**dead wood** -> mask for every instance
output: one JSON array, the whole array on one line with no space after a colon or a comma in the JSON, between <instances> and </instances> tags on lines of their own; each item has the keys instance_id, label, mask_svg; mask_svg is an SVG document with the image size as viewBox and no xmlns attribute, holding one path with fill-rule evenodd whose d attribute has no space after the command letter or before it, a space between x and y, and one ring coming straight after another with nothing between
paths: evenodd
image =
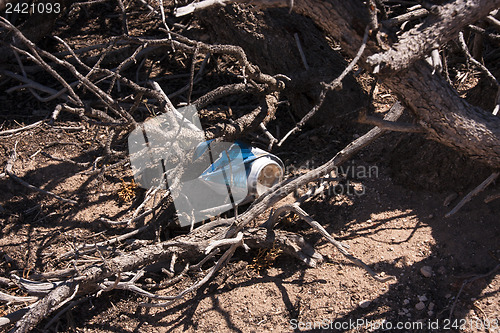
<instances>
[{"instance_id":1,"label":"dead wood","mask_svg":"<svg viewBox=\"0 0 500 333\"><path fill-rule=\"evenodd\" d=\"M258 129L264 132L272 145L278 141L265 126L275 115L281 97L286 95L294 106L306 113L290 135L295 132L318 111L322 104L329 104L327 92L334 101L330 104L346 113L347 105L358 110L361 93L356 90L350 95L357 103L349 103L342 99L354 79L349 73L356 64L378 74L378 78L394 91L417 118L418 125L394 123L405 109L397 102L383 120L363 115L362 121L378 126L349 144L326 163L299 177L281 182L260 197L242 214L208 223L188 234L152 244L146 241L113 256L103 251L114 248L119 242L137 235L151 226L145 226L101 242L83 245L60 256L58 260L74 259L72 268L32 275L31 279L58 279L51 283L12 277L29 293L44 297L31 306L0 319L0 325L11 323L12 319L24 315L15 325L13 332L28 332L56 310L77 297L119 289L129 290L150 299L144 306L165 307L193 292L210 280L230 260L237 248L277 248L312 268L323 261L322 256L299 235L267 227L250 228L251 223L298 188L319 180L318 187L310 191L293 205L279 207L271 220L284 211L294 211L339 250L347 258L382 282L391 279L381 277L359 259L354 257L316 221L300 208L299 204L322 191L335 168L345 162L388 130L426 133L428 137L464 152L494 168L500 165L500 124L497 118L467 103L435 70L440 67L439 49L465 27L486 16L500 0L457 1L389 19L377 17L376 1L369 1L369 10L361 1L313 0L295 1L261 0L253 2L264 7L287 6L312 20L340 43L342 50L354 59L348 66L338 55L333 55L330 48L318 50L309 47L307 39L324 39L322 34L307 32L313 23L303 23L297 31L287 32L288 38L280 37L271 25L264 28L265 47L255 42L256 21L248 20L254 26L248 30L230 20L214 22L214 15L207 15L204 21L230 45L209 44L189 39L168 27L162 2L160 9L164 37L129 36L129 22L123 2L118 1L122 35L101 46L103 54L86 57L87 48L75 50L63 38L53 38L67 51L58 53L47 51L28 36L26 31L0 17L3 38L16 36L16 43L7 43L8 52L13 52L22 75L3 69L1 73L22 84L8 90L12 92L26 88L39 101L60 100L52 115L51 126L62 110L77 115L81 120L107 129L107 135L101 146L104 153L83 167L95 166L89 174L101 176L113 168L127 164L126 151L117 149L118 144L137 124L134 114L143 103L175 118L175 108L158 83L148 76L146 81L139 81L138 74L151 52L166 49L174 54L183 52L190 55L189 81L171 95L187 94L184 99L189 103L194 93L194 86L202 79L205 65L212 55L234 58L240 73L234 76L239 80L207 92L192 103L200 109L219 99L238 94L252 95L260 104L243 115L208 127L206 137L231 141ZM162 284L163 288L183 281L190 272L201 270L204 274L199 280L173 295L160 296L142 289L138 284L144 268L160 262L167 262L169 281ZM147 208L146 204L157 197L152 190L137 208L128 212L130 217L118 222L101 218L110 225L122 224L129 225L161 209L161 201ZM59 86L55 88L36 82L23 64L29 60L52 76ZM385 39L382 30L397 26L403 21L425 17L424 21L393 40ZM65 202L78 203L27 184L13 173L16 150L5 166L7 174L22 185ZM220 2L247 2L238 0L224 1L196 2L187 9L199 10ZM95 251L101 258L92 258L90 265L78 256ZM115 67L107 66L107 56L121 55ZM37 123L24 128L0 132L8 135L37 127ZM134 81L126 71L139 62ZM197 55L204 56L204 60L195 76ZM422 59L433 54L433 69ZM17 302L36 299L7 297L3 299ZM301 103L307 94L320 98ZM228 17L224 10L211 10L221 17ZM238 15L249 15L237 7L232 7ZM309 57L313 52L321 52L325 57ZM175 271L176 263L182 263L183 269ZM47 93L49 97L40 97L36 91ZM331 85L321 85L319 81L332 81ZM289 18L289 13L281 11L281 17ZM162 133L168 136L190 133ZM179 173L185 160L179 163Z\"/></svg>"},{"instance_id":2,"label":"dead wood","mask_svg":"<svg viewBox=\"0 0 500 333\"><path fill-rule=\"evenodd\" d=\"M226 223L215 222L194 230L191 234L180 236L172 240L143 247L130 253L107 260L103 264L89 267L80 271L76 277L67 281L56 287L40 301L34 305L24 317L17 323L12 332L27 332L34 327L56 309L56 306L71 296L77 285L81 294L87 294L98 290L97 282L122 272L133 271L153 263L166 260L175 253L179 261L191 261L203 255L210 241L220 237ZM245 239L249 238L248 245L258 248L267 248L273 245L281 249L286 253L296 257L313 267L318 263L322 261L322 257L299 236L283 231L270 232L265 228L260 229L250 229L244 232Z\"/></svg>"},{"instance_id":3,"label":"dead wood","mask_svg":"<svg viewBox=\"0 0 500 333\"><path fill-rule=\"evenodd\" d=\"M432 6L431 13L426 19L423 24L406 32L400 36L398 41L387 51L371 55L367 59L367 63L374 68L374 74L381 70L388 70L396 72L409 67L416 61L431 53L432 50L440 47L453 38L466 26L485 17L494 9L500 6L500 1L496 0L481 0L477 1L463 0L457 0L440 6L436 5Z\"/></svg>"},{"instance_id":4,"label":"dead wood","mask_svg":"<svg viewBox=\"0 0 500 333\"><path fill-rule=\"evenodd\" d=\"M459 0L442 6L436 5L431 13L418 28L426 33L419 34L415 29L405 33L386 51L370 41L360 64L370 72L378 68L380 81L397 94L400 99L413 113L425 129L427 137L457 150L493 168L500 167L500 121L492 114L468 103L456 91L443 77L434 74L432 69L421 59L430 54L432 50L443 46L446 42L457 37L459 31L478 20L487 16L490 11L500 5L500 0L489 0L473 1ZM319 26L340 43L342 50L350 56L354 57L362 40L364 28L370 24L368 10L361 1L313 0L296 1L293 7L294 12L309 17ZM257 2L261 8L288 6L286 1L270 1L262 0ZM232 42L239 44L239 40L233 39ZM243 0L227 2L246 2Z\"/></svg>"},{"instance_id":5,"label":"dead wood","mask_svg":"<svg viewBox=\"0 0 500 333\"><path fill-rule=\"evenodd\" d=\"M99 281L115 275L136 270L142 267L167 259L175 254L176 260L191 261L204 253L211 242L222 239L230 239L242 232L255 246L267 246L271 243L277 245L285 252L293 255L313 268L321 258L312 248L304 243L302 238L293 236L283 231L274 231L280 236L276 238L270 238L269 229L265 229L265 233L261 232L254 233L251 229L246 228L250 221L297 188L331 172L333 168L348 160L357 152L383 134L384 130L374 128L339 152L335 157L322 166L294 180L275 186L256 201L249 210L235 219L215 221L196 229L192 233L164 242L146 246L125 255L105 260L103 264L91 266L79 271L76 277L63 283L54 289L39 302L34 305L28 312L16 325L12 332L27 332L45 318L53 311L56 304L70 299L77 287L80 293L87 294L96 290L98 285ZM187 293L195 290L208 280L225 262L233 253L239 243L230 248L204 278L179 294L168 299L167 303L161 305L170 305L171 301L178 300ZM397 120L403 111L402 105L396 104L385 118L392 121Z\"/></svg>"},{"instance_id":6,"label":"dead wood","mask_svg":"<svg viewBox=\"0 0 500 333\"><path fill-rule=\"evenodd\" d=\"M368 69L386 59L402 59L396 63L389 61L397 69L408 68L395 75L381 75L380 79L393 91L397 93L403 103L414 113L426 130L429 138L456 149L494 168L500 167L500 121L489 113L466 102L441 76L432 74L432 70L424 62L416 60L456 36L461 29L486 15L494 8L500 5L500 1L460 1L458 3L464 11L456 11L462 19L452 20L455 16L450 13L455 11L454 2L443 8L437 7L439 13L424 23L430 34L433 29L446 30L440 38L426 40L435 37L407 34L404 40L400 39L397 47L393 46L389 51L369 64ZM330 34L340 41L343 50L353 56L356 50L354 45L360 44L361 36L359 26L360 22L367 22L366 11L360 2L330 1L321 2L312 0L299 2L294 6L294 10L310 17ZM371 52L376 54L377 48L372 44ZM462 16L466 8L468 16ZM472 4L463 8L468 2Z\"/></svg>"},{"instance_id":7,"label":"dead wood","mask_svg":"<svg viewBox=\"0 0 500 333\"><path fill-rule=\"evenodd\" d=\"M496 172L492 174L479 185L465 196L452 210L445 215L445 217L448 217L456 213L468 202L475 196L482 191L497 179L500 174L500 173Z\"/></svg>"}]
</instances>

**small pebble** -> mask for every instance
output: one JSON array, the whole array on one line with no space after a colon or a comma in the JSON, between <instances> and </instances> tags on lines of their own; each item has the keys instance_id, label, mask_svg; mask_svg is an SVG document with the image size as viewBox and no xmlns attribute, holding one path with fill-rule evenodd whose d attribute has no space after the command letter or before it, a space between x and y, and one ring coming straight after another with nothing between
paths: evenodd
<instances>
[{"instance_id":1,"label":"small pebble","mask_svg":"<svg viewBox=\"0 0 500 333\"><path fill-rule=\"evenodd\" d=\"M364 308L368 308L370 306L371 302L367 300L363 300L365 301L361 301L359 304L359 307Z\"/></svg>"},{"instance_id":2,"label":"small pebble","mask_svg":"<svg viewBox=\"0 0 500 333\"><path fill-rule=\"evenodd\" d=\"M428 278L432 276L432 268L429 266L423 266L420 270L420 271L423 276Z\"/></svg>"},{"instance_id":3,"label":"small pebble","mask_svg":"<svg viewBox=\"0 0 500 333\"><path fill-rule=\"evenodd\" d=\"M420 311L426 308L425 303L421 302L420 302L416 304L415 307L416 309Z\"/></svg>"},{"instance_id":4,"label":"small pebble","mask_svg":"<svg viewBox=\"0 0 500 333\"><path fill-rule=\"evenodd\" d=\"M430 311L434 310L435 305L432 301L430 304L429 302L428 308Z\"/></svg>"},{"instance_id":5,"label":"small pebble","mask_svg":"<svg viewBox=\"0 0 500 333\"><path fill-rule=\"evenodd\" d=\"M444 266L440 266L438 269L438 273L443 275L446 274L446 268Z\"/></svg>"},{"instance_id":6,"label":"small pebble","mask_svg":"<svg viewBox=\"0 0 500 333\"><path fill-rule=\"evenodd\" d=\"M452 296L452 295L448 293L448 294L445 295L445 298L448 299Z\"/></svg>"},{"instance_id":7,"label":"small pebble","mask_svg":"<svg viewBox=\"0 0 500 333\"><path fill-rule=\"evenodd\" d=\"M427 312L428 316L433 316L434 314L434 312L433 311L429 311Z\"/></svg>"},{"instance_id":8,"label":"small pebble","mask_svg":"<svg viewBox=\"0 0 500 333\"><path fill-rule=\"evenodd\" d=\"M404 305L406 305L410 303L410 300L409 299L405 299L403 302Z\"/></svg>"},{"instance_id":9,"label":"small pebble","mask_svg":"<svg viewBox=\"0 0 500 333\"><path fill-rule=\"evenodd\" d=\"M428 300L426 296L424 295L422 296L418 296L419 301L424 302L426 302Z\"/></svg>"}]
</instances>

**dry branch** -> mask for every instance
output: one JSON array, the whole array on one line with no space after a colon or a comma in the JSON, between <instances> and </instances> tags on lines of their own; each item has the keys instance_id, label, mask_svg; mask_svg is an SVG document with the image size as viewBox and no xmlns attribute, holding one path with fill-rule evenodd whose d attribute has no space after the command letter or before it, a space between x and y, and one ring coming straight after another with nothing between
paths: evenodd
<instances>
[{"instance_id":1,"label":"dry branch","mask_svg":"<svg viewBox=\"0 0 500 333\"><path fill-rule=\"evenodd\" d=\"M481 63L473 57L470 53L467 45L464 38L463 33L464 32L459 32L458 36L459 42L459 44L466 55L469 61L470 61L488 76L491 80L497 87L498 88L500 88L500 84L495 76Z\"/></svg>"},{"instance_id":2,"label":"dry branch","mask_svg":"<svg viewBox=\"0 0 500 333\"><path fill-rule=\"evenodd\" d=\"M150 225L146 225L136 229L132 231L122 235L114 237L105 241L100 242L93 244L85 244L78 247L77 249L70 251L64 253L58 257L58 260L66 259L75 256L90 253L95 251L99 248L108 246L117 243L121 242L138 234L146 230Z\"/></svg>"},{"instance_id":3,"label":"dry branch","mask_svg":"<svg viewBox=\"0 0 500 333\"><path fill-rule=\"evenodd\" d=\"M400 62L407 70L401 71L396 75L380 75L381 82L398 95L400 99L416 117L425 128L429 138L460 151L475 159L480 161L493 168L500 167L500 121L490 113L469 104L439 75L432 75L432 70L424 61L417 61L412 65L407 62ZM303 0L294 5L295 11L309 17L342 44L342 49L351 56L355 55L362 38L362 33L359 28L360 21L368 25L369 20L366 13L366 8L360 3L352 1L329 0L325 1L313 0ZM429 42L428 51L422 53L416 49L408 55L403 49L400 54L401 59L412 58L419 54L424 55L447 41L454 38L461 29L479 19L492 7L499 6L500 0L474 1L474 5L468 7L462 11L457 11L459 17L469 14L463 20L453 15L427 17L427 29L438 28L446 30L438 39ZM453 4L464 5L465 0L447 3L439 12L444 14L447 10L453 10ZM419 33L413 37L416 41L410 43L411 35L407 36L409 45L419 45ZM379 49L368 43L367 53L377 53ZM388 54L395 53L396 48L392 48ZM361 65L368 69L367 64L360 61ZM448 30L444 28L448 25L453 26Z\"/></svg>"},{"instance_id":4,"label":"dry branch","mask_svg":"<svg viewBox=\"0 0 500 333\"><path fill-rule=\"evenodd\" d=\"M13 333L26 333L30 331L42 320L49 314L55 310L58 304L60 304L70 297L72 293L72 288L68 282L58 287L51 292L45 297L39 301L23 316L21 320L17 321L16 326L10 331Z\"/></svg>"},{"instance_id":5,"label":"dry branch","mask_svg":"<svg viewBox=\"0 0 500 333\"><path fill-rule=\"evenodd\" d=\"M388 19L381 22L384 26L388 27L392 27L397 26L404 23L405 22L413 20L422 18L428 15L428 10L424 8L421 8L414 10L404 14Z\"/></svg>"},{"instance_id":6,"label":"dry branch","mask_svg":"<svg viewBox=\"0 0 500 333\"><path fill-rule=\"evenodd\" d=\"M378 276L372 269L361 260L357 258L352 255L346 250L344 245L338 241L332 236L316 221L296 203L291 205L285 205L280 207L274 212L273 217L270 218L271 224L266 227L272 228L272 225L276 222L276 218L280 215L286 212L294 212L315 229L323 236L341 252L345 257L358 266L362 268L370 274L375 279L380 282L384 282L395 279L391 276L383 277Z\"/></svg>"},{"instance_id":7,"label":"dry branch","mask_svg":"<svg viewBox=\"0 0 500 333\"><path fill-rule=\"evenodd\" d=\"M463 27L473 23L487 16L490 11L500 6L500 0L458 0L439 6L433 6L431 10L432 14L427 17L423 25L416 28L411 29L400 36L399 41L392 46L391 49L385 52L372 55L367 59L367 63L373 67L375 74L384 68L397 72L408 67L416 61L431 53L432 50L438 48L446 42L454 38Z\"/></svg>"},{"instance_id":8,"label":"dry branch","mask_svg":"<svg viewBox=\"0 0 500 333\"><path fill-rule=\"evenodd\" d=\"M53 306L70 297L77 285L86 293L96 290L98 282L113 275L135 270L171 257L174 253L181 260L188 260L197 257L204 252L211 241L236 237L241 231L244 237L249 236L247 245L251 246L251 242L256 245L269 243L268 237L269 231L260 234L246 229L246 225L256 217L298 187L329 173L335 167L352 157L358 151L380 136L385 131L375 128L370 131L350 144L326 164L296 179L284 184L279 184L259 198L248 211L238 217L236 221L230 220L215 221L196 229L190 234L178 237L172 240L147 246L127 254L106 260L103 265L91 266L81 270L73 282L67 282L56 288L34 306L16 325L14 332L26 332L35 326L53 311ZM285 247L287 254L291 252L305 262L312 266L321 258L311 248L303 250L303 244L291 245L293 237L285 237L281 244ZM231 246L202 280L175 296L171 296L171 301L157 306L164 306L201 286L222 266L240 243ZM395 120L401 115L403 108L397 103L386 116L386 120ZM47 305L52 303L52 307ZM256 240L261 237L260 241Z\"/></svg>"},{"instance_id":9,"label":"dry branch","mask_svg":"<svg viewBox=\"0 0 500 333\"><path fill-rule=\"evenodd\" d=\"M500 83L494 75L489 71L487 67L473 57L470 53L464 38L463 32L459 32L459 44L463 51L466 55L469 61L471 62L487 75L496 86L497 88L497 96L495 106L492 114L496 116L500 108Z\"/></svg>"},{"instance_id":10,"label":"dry branch","mask_svg":"<svg viewBox=\"0 0 500 333\"><path fill-rule=\"evenodd\" d=\"M35 128L43 124L45 122L43 121L39 121L32 124L24 126L20 128L11 129L9 130L5 130L0 132L0 136L6 135L10 135Z\"/></svg>"},{"instance_id":11,"label":"dry branch","mask_svg":"<svg viewBox=\"0 0 500 333\"><path fill-rule=\"evenodd\" d=\"M71 297L77 284L81 292L87 294L98 290L97 284L101 281L116 274L133 271L153 263L168 259L174 252L182 260L193 260L203 254L210 241L223 234L228 222L215 221L196 229L192 233L164 242L146 246L132 252L107 260L102 264L88 267L80 271L78 276L73 279L63 283L54 289L43 299L37 303L16 325L13 332L27 332L52 312L57 304ZM317 254L301 237L288 232L278 231L271 234L264 228L250 229L243 232L244 238L248 237L248 245L258 248L275 245L282 248L284 252L295 256L314 267L318 261L322 260L321 255ZM230 255L235 248L230 252L226 252L227 256L218 260L220 267ZM168 299L178 299L183 296L175 295ZM192 288L182 293L184 295L197 288ZM211 270L209 274L213 274L218 270ZM198 283L196 287L200 286L204 283Z\"/></svg>"},{"instance_id":12,"label":"dry branch","mask_svg":"<svg viewBox=\"0 0 500 333\"><path fill-rule=\"evenodd\" d=\"M26 303L33 302L38 300L38 297L28 296L15 296L4 293L0 291L0 302L4 302L8 304L21 304Z\"/></svg>"},{"instance_id":13,"label":"dry branch","mask_svg":"<svg viewBox=\"0 0 500 333\"><path fill-rule=\"evenodd\" d=\"M500 193L498 193L490 195L484 199L485 203L488 203L498 199L500 199Z\"/></svg>"},{"instance_id":14,"label":"dry branch","mask_svg":"<svg viewBox=\"0 0 500 333\"><path fill-rule=\"evenodd\" d=\"M495 116L467 103L447 81L439 75L433 75L433 70L421 59L454 38L462 29L487 15L494 8L500 6L500 0L460 0L441 5L434 5L423 24L403 34L390 50L380 53L381 49L372 43L368 43L366 55L372 55L371 64L365 62L366 56L362 57L360 65L371 71L374 66L381 67L382 63L387 63L386 69L407 69L401 71L395 76L391 70L386 70L379 77L384 84L395 93L416 117L425 129L429 138L459 151L493 168L500 167L500 123ZM371 22L366 7L361 1L323 0L304 0L295 3L293 7L294 11L310 18L336 40L340 42L343 51L354 58L363 37L360 26L367 26ZM286 0L255 0L251 3L264 8L289 6ZM245 0L237 0L238 3L249 3ZM223 3L236 2L232 0Z\"/></svg>"},{"instance_id":15,"label":"dry branch","mask_svg":"<svg viewBox=\"0 0 500 333\"><path fill-rule=\"evenodd\" d=\"M298 188L329 174L334 169L351 158L359 151L371 143L383 134L385 130L376 127L371 130L348 145L327 162L321 166L295 179L278 184L258 198L246 212L239 216L237 220L227 232L227 237L232 237L235 233L244 229L254 218L279 201ZM392 107L388 114L384 118L385 120L394 121L400 117L404 109L400 103L396 103Z\"/></svg>"},{"instance_id":16,"label":"dry branch","mask_svg":"<svg viewBox=\"0 0 500 333\"><path fill-rule=\"evenodd\" d=\"M363 40L355 57L338 77L328 84L325 84L320 94L318 103L297 123L295 127L286 134L280 141L276 146L281 146L286 140L289 136L295 133L301 129L310 118L314 116L322 105L326 97L328 91L336 89L342 85L342 81L345 77L354 67L361 57L365 49L368 40L369 30L369 26L367 26L364 33Z\"/></svg>"},{"instance_id":17,"label":"dry branch","mask_svg":"<svg viewBox=\"0 0 500 333\"><path fill-rule=\"evenodd\" d=\"M389 59L388 68L399 70L416 63L399 76L387 78L387 83L419 118L421 126L402 126L394 122L402 113L403 107L397 102L383 120L368 118L369 123L379 125L338 152L330 161L300 177L279 184L260 197L246 212L234 218L208 223L189 234L107 258L99 251L100 247L113 245L144 230L147 226L93 245L84 245L63 255L60 259L66 259L75 255L97 250L103 261L84 267L80 266L65 270L39 274L38 278L72 278L55 283L42 283L34 281L34 286L44 288L45 297L30 308L27 314L15 325L14 332L27 332L54 311L77 296L117 289L125 289L153 299L169 301L165 303L144 303L143 306L166 306L202 286L226 264L239 246L255 248L275 246L311 267L322 261L322 257L298 235L270 228L247 228L251 222L296 189L318 179L322 182L320 187L299 199L299 203L320 192L325 178L338 166L375 140L387 130L419 131L423 128L435 139L481 157L494 167L500 165L500 147L494 135L500 132L500 126L457 97L458 95L425 65L417 61L434 49L435 65L437 51L444 41L453 38L451 30L436 39L429 29L440 31L455 19L442 16L450 10L452 3L436 8L429 13L425 24L419 27L426 33L412 37L411 31L402 35L399 42L388 51L377 54L379 48L368 40L368 27L378 30L375 1L371 1L370 13L361 2L305 0L300 2L271 0L255 0L256 4L266 7L288 5L299 12L310 16L321 26L340 41L345 49L354 59L340 76L324 88L320 97L320 106L327 91L340 86L342 79L358 61L367 69L365 47L377 66ZM170 30L166 23L162 2L160 10L168 38L157 38L124 36L113 40L98 57L93 66L89 66L81 55L84 51L74 50L62 39L56 38L67 50L68 58L45 51L37 46L6 20L0 21L0 26L14 34L28 49L13 45L12 49L29 59L49 73L63 86L61 90L38 86L39 90L51 94L50 98L68 98L54 110L53 121L62 110L76 114L86 121L111 128L103 146L107 156L99 156L94 164L103 163L99 173L126 162L123 152L115 152L113 145L121 135L136 125L132 114L146 96L150 98L149 103L159 103L162 110L175 113L174 107L156 82L153 89L143 87L122 74L129 65L138 61L150 50L165 46L171 50L192 54L190 83L175 93L188 92L187 99L191 100L193 85L203 73L203 68L194 76L195 61L197 54L225 54L236 58L242 72L244 83L237 83L217 88L192 103L200 109L219 98L233 94L250 93L261 97L260 106L235 120L209 128L206 134L209 139L219 137L230 141L259 127L270 138L271 146L275 139L264 126L274 116L280 93L288 84L293 85L284 75L267 75L249 61L242 48L231 45L211 45L191 40ZM177 283L190 271L197 270L213 261L217 261L209 268L202 279L177 294L161 296L148 292L136 285L146 266L163 261L170 261L169 284ZM378 278L372 270L360 260L355 258L316 221L296 204L278 208L275 217L281 212L291 210L295 212L339 249L341 253L380 281L385 281L390 278ZM464 0L456 0L455 8L466 8L458 16L469 15L457 26L462 27L483 15L483 9L475 4L488 7L500 0L477 0L472 7ZM120 44L133 52L111 70L100 65L114 46ZM151 213L156 207L149 209L138 215L154 195L150 194L125 222L130 223ZM132 90L133 105L128 109L122 99L116 97L123 87L119 85L125 85ZM123 33L128 33L127 16L123 2L119 0ZM72 84L55 70L56 65L61 66L78 81ZM36 82L29 80L26 75L17 77L10 75L30 88L37 88ZM296 126L297 131L311 117L319 106L315 106ZM6 167L8 175L14 178L12 170L16 155L15 150ZM81 98L80 91L89 91L95 100L90 103ZM30 188L69 202L76 203L27 184ZM412 16L381 22L391 25L402 19L415 19L414 12ZM208 5L209 1L202 1L189 5L195 9ZM182 263L185 268L175 277L175 263ZM122 159L110 166L104 166L112 156ZM121 278L139 270L128 282ZM246 2L237 0L210 2L213 3ZM404 64L399 62L403 51L411 51L402 57ZM472 119L473 131L465 125ZM18 279L26 287L30 281ZM433 93L428 91L427 86L434 86ZM449 133L460 134L449 139ZM11 322L2 317L0 323ZM429 37L434 40L420 40Z\"/></svg>"},{"instance_id":18,"label":"dry branch","mask_svg":"<svg viewBox=\"0 0 500 333\"><path fill-rule=\"evenodd\" d=\"M376 117L366 115L363 111L358 119L360 123L373 125L385 130L393 131L397 132L416 133L421 133L425 132L425 129L418 125L403 123L394 122L388 121L383 120Z\"/></svg>"},{"instance_id":19,"label":"dry branch","mask_svg":"<svg viewBox=\"0 0 500 333\"><path fill-rule=\"evenodd\" d=\"M479 185L465 196L452 210L445 215L445 217L448 217L456 213L468 202L475 196L496 180L500 174L500 173L496 172L494 172L486 179Z\"/></svg>"},{"instance_id":20,"label":"dry branch","mask_svg":"<svg viewBox=\"0 0 500 333\"><path fill-rule=\"evenodd\" d=\"M486 30L480 27L470 24L472 25L467 26L468 29L474 32L482 34L488 37L489 38L496 40L500 40L500 34L495 34L487 32Z\"/></svg>"}]
</instances>

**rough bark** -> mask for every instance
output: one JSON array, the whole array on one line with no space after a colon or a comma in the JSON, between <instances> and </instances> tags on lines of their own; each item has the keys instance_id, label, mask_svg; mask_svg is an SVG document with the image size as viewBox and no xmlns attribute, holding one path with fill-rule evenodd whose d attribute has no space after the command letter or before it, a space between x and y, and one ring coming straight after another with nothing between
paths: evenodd
<instances>
[{"instance_id":1,"label":"rough bark","mask_svg":"<svg viewBox=\"0 0 500 333\"><path fill-rule=\"evenodd\" d=\"M376 61L369 63L367 59L377 60L384 59L394 65L388 67L379 75L379 79L398 95L401 101L407 106L426 129L428 138L453 148L493 168L500 168L500 120L488 112L470 104L459 96L455 89L448 84L444 78L437 74L432 75L432 68L426 63L419 59L432 49L456 37L458 32L487 14L491 9L500 6L500 0L459 0L433 10L438 14L431 14L419 29L423 29L424 34L418 34L416 30L403 35L399 41L393 45L391 49L385 52L373 42L369 42L361 65L371 72ZM296 13L309 17L329 35L339 42L344 52L353 57L360 46L365 27L370 24L369 12L362 1L323 0L303 0L294 2L293 9ZM288 6L288 2L275 0L260 0L259 4L265 7ZM434 31L441 31L440 37L436 37ZM237 45L239 40L233 40Z\"/></svg>"},{"instance_id":2,"label":"rough bark","mask_svg":"<svg viewBox=\"0 0 500 333\"><path fill-rule=\"evenodd\" d=\"M132 271L167 259L175 252L178 261L193 261L203 255L211 240L219 239L228 224L222 221L211 223L194 230L191 234L180 236L173 240L146 246L132 252L108 260L101 265L94 265L86 268L79 273L77 281L68 281L55 288L41 300L30 308L28 312L16 325L10 332L21 333L28 332L34 328L45 318L56 309L59 304L69 298L74 292L78 284L78 294L86 294L99 290L97 283L105 278L124 272ZM309 266L314 267L323 261L323 257L300 236L289 232L280 230L270 231L264 228L251 228L244 231L244 241L252 248L268 248L274 245L285 253L294 256Z\"/></svg>"},{"instance_id":3,"label":"rough bark","mask_svg":"<svg viewBox=\"0 0 500 333\"><path fill-rule=\"evenodd\" d=\"M399 39L390 49L385 52L370 56L367 61L371 66L384 65L393 71L398 71L406 68L411 64L429 54L434 49L438 48L457 36L460 31L469 24L479 20L485 17L494 9L500 6L500 0L458 0L439 6L435 6L431 7L431 12L423 24L413 28L403 34Z\"/></svg>"},{"instance_id":4,"label":"rough bark","mask_svg":"<svg viewBox=\"0 0 500 333\"><path fill-rule=\"evenodd\" d=\"M428 64L422 61L417 61L407 69L395 74L382 75L383 82L392 90L398 94L400 98L427 128L429 138L454 148L494 168L500 168L500 120L496 117L485 111L471 105L461 98L455 90L439 75L432 75L432 70ZM307 0L296 3L296 10L305 15L309 16L329 33L341 42L343 49L351 55L355 54L357 47L361 44L362 32L361 28L369 22L366 11L361 1L341 1L331 0L327 1ZM455 36L458 31L477 20L481 16L470 12L468 16L460 15L460 20L431 21L436 27L444 23L454 34L448 34L438 42L443 43ZM485 0L474 2L478 5L474 7L481 14L487 13L493 7L500 5L500 1ZM374 53L379 50L373 43L370 51ZM448 14L453 15L451 7ZM369 64L365 67L370 69Z\"/></svg>"}]
</instances>

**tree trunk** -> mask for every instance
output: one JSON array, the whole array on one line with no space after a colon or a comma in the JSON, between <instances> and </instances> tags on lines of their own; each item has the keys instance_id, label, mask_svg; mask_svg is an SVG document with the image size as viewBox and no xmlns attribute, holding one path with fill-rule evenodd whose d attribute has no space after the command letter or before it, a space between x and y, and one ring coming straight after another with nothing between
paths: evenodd
<instances>
[{"instance_id":1,"label":"tree trunk","mask_svg":"<svg viewBox=\"0 0 500 333\"><path fill-rule=\"evenodd\" d=\"M427 131L428 138L453 148L493 168L500 168L500 120L490 113L470 104L459 96L456 90L439 74L432 74L433 69L421 58L429 53L433 48L437 48L457 36L458 31L484 17L493 9L500 6L500 0L459 0L434 8L421 26L401 35L398 42L393 44L390 49L385 52L372 41L368 42L367 48L360 64L371 73L375 65L380 65L381 71L378 79L399 96L400 99L414 114ZM324 0L299 0L294 2L293 9L296 13L309 17L330 36L340 43L343 51L353 58L361 44L365 27L370 24L368 9L362 1ZM259 4L265 7L287 6L289 2L273 0L260 0ZM338 65L325 63L325 67ZM232 43L240 44L235 38ZM260 65L259 60L251 59ZM274 59L276 63L283 59Z\"/></svg>"},{"instance_id":2,"label":"tree trunk","mask_svg":"<svg viewBox=\"0 0 500 333\"><path fill-rule=\"evenodd\" d=\"M432 75L432 69L425 61L419 60L409 67L398 72L380 76L383 81L415 115L427 129L429 138L456 149L494 168L500 168L500 120L492 114L471 105L461 98L455 90L438 74ZM320 26L340 42L343 48L350 56L354 56L361 42L363 29L369 23L367 10L360 1L353 1L331 0L326 1L314 0L297 1L295 11L310 17ZM440 31L449 31L438 42L442 44L455 37L459 30L485 16L494 8L500 6L500 1L468 1L476 4L476 7L467 7L457 14L450 6L448 14L443 13L441 17L445 18L455 16L453 20L445 20L446 29L441 28ZM371 44L368 53L374 53L380 50ZM429 17L430 22L439 25L435 17ZM364 61L364 66L371 70L370 66Z\"/></svg>"}]
</instances>

